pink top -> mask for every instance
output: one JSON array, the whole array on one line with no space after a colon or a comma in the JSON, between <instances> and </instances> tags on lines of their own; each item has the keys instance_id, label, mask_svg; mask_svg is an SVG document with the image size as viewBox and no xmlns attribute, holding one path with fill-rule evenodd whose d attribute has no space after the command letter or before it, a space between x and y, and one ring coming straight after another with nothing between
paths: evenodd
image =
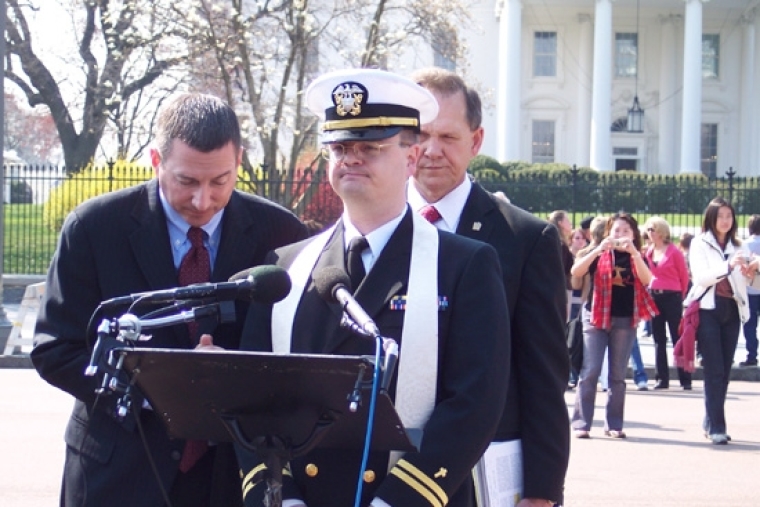
<instances>
[{"instance_id":1,"label":"pink top","mask_svg":"<svg viewBox=\"0 0 760 507\"><path fill-rule=\"evenodd\" d=\"M649 288L655 290L666 290L681 291L683 297L687 294L689 280L689 274L684 256L680 249L676 247L673 243L670 243L660 261L656 265L653 259L654 247L653 245L648 248L645 254L652 276Z\"/></svg>"}]
</instances>

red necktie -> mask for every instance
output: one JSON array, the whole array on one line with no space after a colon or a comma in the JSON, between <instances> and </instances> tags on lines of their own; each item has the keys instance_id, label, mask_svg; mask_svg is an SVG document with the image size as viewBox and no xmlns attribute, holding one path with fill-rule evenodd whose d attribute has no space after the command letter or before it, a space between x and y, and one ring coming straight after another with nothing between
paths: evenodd
<instances>
[{"instance_id":1,"label":"red necktie","mask_svg":"<svg viewBox=\"0 0 760 507\"><path fill-rule=\"evenodd\" d=\"M419 211L420 215L431 223L434 223L442 218L441 214L438 211L433 205L426 205Z\"/></svg>"},{"instance_id":2,"label":"red necktie","mask_svg":"<svg viewBox=\"0 0 760 507\"><path fill-rule=\"evenodd\" d=\"M203 230L197 227L191 227L188 231L187 236L191 243L191 248L183 258L180 265L178 277L180 286L183 286L210 281L210 259L209 254L203 243ZM198 325L195 321L188 324L191 340L195 343L198 339L197 335Z\"/></svg>"},{"instance_id":3,"label":"red necktie","mask_svg":"<svg viewBox=\"0 0 760 507\"><path fill-rule=\"evenodd\" d=\"M191 227L188 231L187 236L191 243L191 247L187 254L182 259L179 270L179 283L183 286L210 281L210 260L209 253L203 243L203 230L197 227ZM208 442L204 440L187 440L179 466L180 471L186 474L208 450ZM195 321L188 323L190 336L194 344L197 339L198 325Z\"/></svg>"}]
</instances>

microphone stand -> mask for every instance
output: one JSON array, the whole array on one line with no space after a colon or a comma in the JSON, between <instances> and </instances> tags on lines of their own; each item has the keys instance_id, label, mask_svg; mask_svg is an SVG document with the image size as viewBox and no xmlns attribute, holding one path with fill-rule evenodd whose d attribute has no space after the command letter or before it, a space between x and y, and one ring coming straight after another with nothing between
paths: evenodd
<instances>
[{"instance_id":1,"label":"microphone stand","mask_svg":"<svg viewBox=\"0 0 760 507\"><path fill-rule=\"evenodd\" d=\"M134 349L136 342L147 341L152 337L141 334L143 330L153 329L191 322L203 317L216 316L222 322L234 321L234 302L226 301L203 304L207 301L197 301L198 306L188 309L180 308L180 313L156 318L142 318L130 313L111 319L103 319L97 329L97 339L84 374L91 377L101 374L102 378L100 385L95 391L97 395L116 393L120 395L116 405L116 417L121 420L128 414L132 407L132 383L123 370L123 355L120 351Z\"/></svg>"},{"instance_id":2,"label":"microphone stand","mask_svg":"<svg viewBox=\"0 0 760 507\"><path fill-rule=\"evenodd\" d=\"M364 370L360 369L353 391L348 397L350 411L355 413L362 402L362 391L366 389L370 390L370 398L369 413L361 464L357 482L354 507L359 507L363 488L363 475L368 463L369 452L374 426L375 403L379 392L388 390L398 359L398 345L394 339L382 337L379 333L371 333L354 321L347 311L344 311L341 321L341 326L348 329L356 335L374 339L376 343L376 349L374 359L374 373L370 381L364 381Z\"/></svg>"}]
</instances>

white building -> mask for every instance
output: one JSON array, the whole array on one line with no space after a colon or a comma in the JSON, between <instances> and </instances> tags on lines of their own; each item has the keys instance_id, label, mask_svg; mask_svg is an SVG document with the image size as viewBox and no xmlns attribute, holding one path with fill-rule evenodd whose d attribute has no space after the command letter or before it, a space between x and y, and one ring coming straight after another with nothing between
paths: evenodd
<instances>
[{"instance_id":1,"label":"white building","mask_svg":"<svg viewBox=\"0 0 760 507\"><path fill-rule=\"evenodd\" d=\"M632 169L651 174L703 173L721 176L731 168L741 176L760 175L760 0L478 0L473 6L474 25L460 28L468 51L467 77L486 95L486 137L482 153L503 161L558 162L588 166L601 170ZM626 118L636 95L645 114L641 133L628 133Z\"/></svg>"}]
</instances>

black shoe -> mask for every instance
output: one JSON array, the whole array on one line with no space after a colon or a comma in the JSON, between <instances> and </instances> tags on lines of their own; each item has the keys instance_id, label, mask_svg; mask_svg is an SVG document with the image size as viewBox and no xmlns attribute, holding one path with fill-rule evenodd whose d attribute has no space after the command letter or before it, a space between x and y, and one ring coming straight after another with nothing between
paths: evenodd
<instances>
[{"instance_id":1,"label":"black shoe","mask_svg":"<svg viewBox=\"0 0 760 507\"><path fill-rule=\"evenodd\" d=\"M740 362L739 365L741 367L754 367L758 366L758 364L757 360L746 360L748 361Z\"/></svg>"},{"instance_id":2,"label":"black shoe","mask_svg":"<svg viewBox=\"0 0 760 507\"><path fill-rule=\"evenodd\" d=\"M659 381L655 384L654 388L655 390L662 389L669 389L669 384L662 381Z\"/></svg>"},{"instance_id":3,"label":"black shoe","mask_svg":"<svg viewBox=\"0 0 760 507\"><path fill-rule=\"evenodd\" d=\"M683 388L683 390L690 391L692 390L692 385L686 385L682 386Z\"/></svg>"}]
</instances>

